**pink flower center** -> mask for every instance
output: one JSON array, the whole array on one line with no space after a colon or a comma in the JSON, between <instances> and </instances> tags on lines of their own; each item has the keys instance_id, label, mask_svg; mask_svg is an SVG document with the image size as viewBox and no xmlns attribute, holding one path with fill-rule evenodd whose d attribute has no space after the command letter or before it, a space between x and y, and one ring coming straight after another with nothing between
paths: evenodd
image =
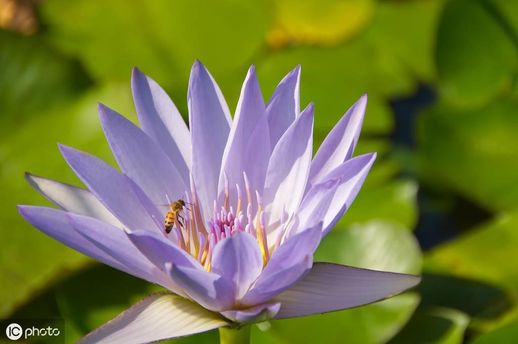
<instances>
[{"instance_id":1,"label":"pink flower center","mask_svg":"<svg viewBox=\"0 0 518 344\"><path fill-rule=\"evenodd\" d=\"M215 245L220 241L230 237L239 232L247 232L257 240L263 256L263 262L265 266L270 257L267 240L264 212L260 196L257 191L254 199L252 196L246 176L244 177L245 183L246 199L242 198L240 186L236 184L235 193L235 209L230 205L231 199L227 182L225 187L222 205L218 207L218 202L214 201L212 216L205 222L194 190L185 199L187 206L181 214L184 221L175 223L169 237L179 246L199 261L207 271L211 270L212 253ZM246 205L246 216L242 209Z\"/></svg>"}]
</instances>

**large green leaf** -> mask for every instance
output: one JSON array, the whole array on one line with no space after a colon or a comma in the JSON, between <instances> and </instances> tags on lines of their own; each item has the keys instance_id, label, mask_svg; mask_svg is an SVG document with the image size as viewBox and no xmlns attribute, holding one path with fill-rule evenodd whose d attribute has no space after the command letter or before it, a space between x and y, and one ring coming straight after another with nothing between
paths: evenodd
<instances>
[{"instance_id":1,"label":"large green leaf","mask_svg":"<svg viewBox=\"0 0 518 344\"><path fill-rule=\"evenodd\" d=\"M475 110L456 110L446 106L438 106L421 117L419 124L420 173L432 186L442 188L449 187L489 209L495 210L510 209L518 205L518 138L515 134L518 130L518 116L516 116L517 100L502 100L497 103Z\"/></svg>"},{"instance_id":2,"label":"large green leaf","mask_svg":"<svg viewBox=\"0 0 518 344\"><path fill-rule=\"evenodd\" d=\"M1 106L0 119L2 133L8 130L13 123L18 126L22 124L25 117L34 112L39 112L43 109L51 109L61 102L68 100L81 91L88 85L88 79L76 63L56 52L45 44L40 37L24 37L5 31L0 30L0 102Z\"/></svg>"},{"instance_id":3,"label":"large green leaf","mask_svg":"<svg viewBox=\"0 0 518 344\"><path fill-rule=\"evenodd\" d=\"M514 321L516 322L501 327L494 330L479 337L471 343L473 344L510 344L518 342L518 322Z\"/></svg>"},{"instance_id":4,"label":"large green leaf","mask_svg":"<svg viewBox=\"0 0 518 344\"><path fill-rule=\"evenodd\" d=\"M514 259L518 242L518 233L516 229L518 225L518 213L503 214L493 221L474 230L459 238L438 247L429 253L425 260L427 271L448 274L485 281L504 287L509 291L516 301L518 301L518 273Z\"/></svg>"},{"instance_id":5,"label":"large green leaf","mask_svg":"<svg viewBox=\"0 0 518 344\"><path fill-rule=\"evenodd\" d=\"M277 0L275 4L275 22L268 36L268 43L275 49L287 44L304 44L331 45L346 39L356 34L367 25L374 11L375 5L374 0L352 0L346 1L336 0L324 2L316 0L311 0L302 2L294 0Z\"/></svg>"},{"instance_id":6,"label":"large green leaf","mask_svg":"<svg viewBox=\"0 0 518 344\"><path fill-rule=\"evenodd\" d=\"M407 293L385 301L354 309L321 315L278 321L272 321L269 325L253 331L253 343L291 343L300 342L343 343L345 337L350 343L377 343L385 341L394 335L405 323L411 315L419 300L418 295ZM419 249L410 232L404 227L388 222L370 222L362 225L358 224L347 228L335 229L325 238L316 254L316 261L329 261L373 269L412 273L420 273L421 257Z\"/></svg>"},{"instance_id":7,"label":"large green leaf","mask_svg":"<svg viewBox=\"0 0 518 344\"><path fill-rule=\"evenodd\" d=\"M515 45L517 43L518 33L518 4L516 1L500 0L490 0L485 3L486 7L491 13L499 23L515 41Z\"/></svg>"},{"instance_id":8,"label":"large green leaf","mask_svg":"<svg viewBox=\"0 0 518 344\"><path fill-rule=\"evenodd\" d=\"M216 79L221 80L225 76L242 70L262 48L272 15L268 1L245 2L236 0L213 1L197 0L169 0L129 2L122 0L83 0L70 2L66 0L53 0L42 3L43 20L47 23L49 30L49 37L57 46L79 58L96 79L111 79L128 80L130 69L136 65L156 79L166 88L174 91L175 100L184 99L190 66L196 59L200 59L214 72Z\"/></svg>"},{"instance_id":9,"label":"large green leaf","mask_svg":"<svg viewBox=\"0 0 518 344\"><path fill-rule=\"evenodd\" d=\"M424 308L446 308L455 309L460 311L467 315L473 320L472 324L478 320L487 323L499 322L503 317L507 317L513 306L513 301L508 292L498 284L478 278L471 278L453 275L448 271L448 267L444 267L444 271L426 272L423 275L423 279L419 287L419 291L422 298L421 306Z\"/></svg>"},{"instance_id":10,"label":"large green leaf","mask_svg":"<svg viewBox=\"0 0 518 344\"><path fill-rule=\"evenodd\" d=\"M450 344L459 344L463 343L464 333L469 321L469 317L462 313L453 309L438 308L425 311L418 310L402 331L388 343L394 344L419 343Z\"/></svg>"},{"instance_id":11,"label":"large green leaf","mask_svg":"<svg viewBox=\"0 0 518 344\"><path fill-rule=\"evenodd\" d=\"M461 237L438 247L427 255L425 261L425 270L431 273L446 276L453 276L464 279L465 287L461 290L463 284L458 282L451 283L450 287L445 283L440 284L446 290L439 291L428 288L425 298L426 302L432 304L440 304L447 307L456 307L472 313L473 321L470 326L479 331L486 331L506 322L507 318L513 314L518 314L518 274L515 263L516 251L518 244L518 212L511 212L500 216L493 221L476 229ZM457 290L458 298L451 293L444 293L448 290ZM425 277L423 288L428 284ZM479 293L474 293L478 287Z\"/></svg>"},{"instance_id":12,"label":"large green leaf","mask_svg":"<svg viewBox=\"0 0 518 344\"><path fill-rule=\"evenodd\" d=\"M434 0L421 0L417 1L381 1L377 7L375 17L367 33L368 40L371 40L384 56L384 64L398 62L404 65L404 69L399 72L405 74L410 73L421 81L430 82L436 79L435 63L433 57L438 20L442 6L442 1Z\"/></svg>"},{"instance_id":13,"label":"large green leaf","mask_svg":"<svg viewBox=\"0 0 518 344\"><path fill-rule=\"evenodd\" d=\"M492 7L487 5L488 1L480 0L454 0L447 2L442 15L437 38L437 48L436 59L441 82L440 87L443 94L451 102L465 106L472 106L485 103L503 92L509 92L518 67L518 47L506 29L504 24L499 21L504 18L496 16Z\"/></svg>"},{"instance_id":14,"label":"large green leaf","mask_svg":"<svg viewBox=\"0 0 518 344\"><path fill-rule=\"evenodd\" d=\"M372 220L390 220L401 224L412 231L417 219L417 209L416 198L417 188L415 183L408 180L403 181L385 182L380 185L376 185L368 183L363 187L350 209L345 215L338 226L360 222L366 222Z\"/></svg>"},{"instance_id":15,"label":"large green leaf","mask_svg":"<svg viewBox=\"0 0 518 344\"><path fill-rule=\"evenodd\" d=\"M31 296L34 291L48 285L50 281L69 272L85 262L86 258L36 230L23 220L16 210L16 204L49 204L26 183L23 176L26 171L56 179L77 183L76 179L59 154L56 143L59 142L95 153L104 158L111 159L107 144L104 141L97 115L96 102L103 101L125 114L132 115L129 87L125 84L123 88L117 86L109 87L90 93L73 105L47 113L41 113L37 116L32 116L23 127L4 136L0 145L0 183L2 194L10 196L0 198L0 207L3 211L0 220L0 234L3 238L0 251L0 278L2 285L0 292L0 316L12 311L14 306Z\"/></svg>"}]
</instances>

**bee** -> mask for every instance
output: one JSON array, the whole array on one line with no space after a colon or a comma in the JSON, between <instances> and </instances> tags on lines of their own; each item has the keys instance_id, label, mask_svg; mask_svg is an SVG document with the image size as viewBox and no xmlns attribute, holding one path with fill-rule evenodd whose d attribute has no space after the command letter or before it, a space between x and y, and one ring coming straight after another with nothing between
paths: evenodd
<instances>
[{"instance_id":1,"label":"bee","mask_svg":"<svg viewBox=\"0 0 518 344\"><path fill-rule=\"evenodd\" d=\"M173 202L169 204L169 210L166 214L164 222L164 228L166 233L169 234L175 225L178 229L183 229L184 225L184 217L182 216L182 212L186 206L186 202L181 199L177 199L179 200Z\"/></svg>"}]
</instances>

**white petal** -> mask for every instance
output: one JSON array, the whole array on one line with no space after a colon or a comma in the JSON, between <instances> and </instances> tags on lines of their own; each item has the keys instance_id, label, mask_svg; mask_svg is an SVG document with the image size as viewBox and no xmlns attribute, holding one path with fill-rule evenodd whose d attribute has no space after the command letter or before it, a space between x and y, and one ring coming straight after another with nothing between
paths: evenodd
<instances>
[{"instance_id":1,"label":"white petal","mask_svg":"<svg viewBox=\"0 0 518 344\"><path fill-rule=\"evenodd\" d=\"M198 305L176 295L159 293L147 297L118 316L80 340L80 344L95 343L146 343L184 336L207 331L224 326L229 324L219 315L209 311Z\"/></svg>"},{"instance_id":2,"label":"white petal","mask_svg":"<svg viewBox=\"0 0 518 344\"><path fill-rule=\"evenodd\" d=\"M121 223L92 193L87 190L76 187L71 185L48 179L32 175L27 173L26 176L27 181L39 192L51 201L66 211L81 215L92 217L108 223L118 227L122 227Z\"/></svg>"},{"instance_id":3,"label":"white petal","mask_svg":"<svg viewBox=\"0 0 518 344\"><path fill-rule=\"evenodd\" d=\"M264 203L268 205L267 212L269 215L268 222L269 232L278 228L278 222L283 217L283 213L290 215L298 208L303 197L309 172L311 161L313 134L313 106L309 105L302 113L292 124L280 139L273 151L270 159L265 182L264 198Z\"/></svg>"}]
</instances>

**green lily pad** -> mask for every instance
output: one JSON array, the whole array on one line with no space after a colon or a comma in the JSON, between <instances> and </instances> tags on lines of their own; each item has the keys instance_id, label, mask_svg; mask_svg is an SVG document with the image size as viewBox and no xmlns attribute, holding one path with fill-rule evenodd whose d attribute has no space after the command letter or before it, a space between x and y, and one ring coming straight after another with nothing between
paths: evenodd
<instances>
[{"instance_id":1,"label":"green lily pad","mask_svg":"<svg viewBox=\"0 0 518 344\"><path fill-rule=\"evenodd\" d=\"M390 344L419 343L452 344L463 344L464 334L470 319L463 313L453 309L437 308L424 311L417 311L412 318L398 335L389 342Z\"/></svg>"},{"instance_id":2,"label":"green lily pad","mask_svg":"<svg viewBox=\"0 0 518 344\"><path fill-rule=\"evenodd\" d=\"M518 144L516 133L518 129L518 119L516 115L517 101L503 99L499 102L474 110L457 110L447 106L437 106L419 118L418 132L419 144L420 173L429 184L442 189L449 187L490 210L501 210L512 209L518 205Z\"/></svg>"},{"instance_id":3,"label":"green lily pad","mask_svg":"<svg viewBox=\"0 0 518 344\"><path fill-rule=\"evenodd\" d=\"M476 281L485 287L486 292L475 294L468 288L464 289L463 297L451 299L443 292L428 292L428 303L439 303L447 307L456 307L473 310L471 326L478 332L484 332L504 323L511 314L518 314L518 275L515 262L516 250L518 243L518 233L516 229L518 225L518 212L511 212L499 215L497 219L476 229L461 237L438 247L427 254L425 261L425 271L435 274L439 274ZM489 295L487 292L489 287L494 290ZM422 286L426 287L426 278ZM473 308L473 303L479 305ZM471 297L475 301L468 301ZM442 286L447 287L443 282Z\"/></svg>"},{"instance_id":4,"label":"green lily pad","mask_svg":"<svg viewBox=\"0 0 518 344\"><path fill-rule=\"evenodd\" d=\"M509 324L496 329L485 334L475 339L471 344L510 344L518 342L518 321L513 323Z\"/></svg>"},{"instance_id":5,"label":"green lily pad","mask_svg":"<svg viewBox=\"0 0 518 344\"><path fill-rule=\"evenodd\" d=\"M323 2L315 0L301 2L294 0L282 0L275 2L275 19L273 26L268 34L268 44L274 48L279 48L289 44L302 44L331 45L346 39L360 32L368 23L374 11L375 5L374 0L332 1Z\"/></svg>"},{"instance_id":6,"label":"green lily pad","mask_svg":"<svg viewBox=\"0 0 518 344\"><path fill-rule=\"evenodd\" d=\"M486 5L499 22L503 26L504 30L507 30L508 34L516 39L518 32L518 3L514 1L500 0L490 0Z\"/></svg>"},{"instance_id":7,"label":"green lily pad","mask_svg":"<svg viewBox=\"0 0 518 344\"><path fill-rule=\"evenodd\" d=\"M426 271L450 274L456 276L475 279L501 286L508 290L513 298L518 302L518 275L514 258L518 241L518 233L516 229L518 225L518 212L502 214L495 220L474 230L459 238L444 244L431 251L426 257L425 262Z\"/></svg>"},{"instance_id":8,"label":"green lily pad","mask_svg":"<svg viewBox=\"0 0 518 344\"><path fill-rule=\"evenodd\" d=\"M417 221L417 206L416 202L417 186L413 181L407 180L400 180L375 186L371 183L367 183L362 189L351 207L344 216L338 225L338 227L359 222L365 222L375 220L389 220L400 224L412 231Z\"/></svg>"},{"instance_id":9,"label":"green lily pad","mask_svg":"<svg viewBox=\"0 0 518 344\"><path fill-rule=\"evenodd\" d=\"M52 0L42 3L43 21L48 25L48 37L58 47L80 59L91 74L98 80L128 80L131 68L136 65L142 70L153 77L168 90L172 90L176 101L185 99L186 88L190 67L195 59L200 59L213 71L217 80L232 72L241 71L262 48L272 16L269 2L246 2L231 0L213 2L209 1L169 0L134 2L119 0L84 0L71 2L66 0Z\"/></svg>"},{"instance_id":10,"label":"green lily pad","mask_svg":"<svg viewBox=\"0 0 518 344\"><path fill-rule=\"evenodd\" d=\"M385 1L379 2L371 27L366 33L367 39L375 43L376 48L381 49L386 60L392 63L398 62L404 64L404 70L399 71L404 74L411 73L422 81L429 82L436 80L436 71L435 62L433 58L435 49L435 39L440 13L443 6L442 1L432 0L420 0L418 1Z\"/></svg>"},{"instance_id":11,"label":"green lily pad","mask_svg":"<svg viewBox=\"0 0 518 344\"><path fill-rule=\"evenodd\" d=\"M497 323L503 318L507 318L510 311L513 311L513 301L508 291L497 284L478 278L469 278L461 276L455 276L446 271L440 272L436 271L432 273L426 272L423 275L423 279L418 289L422 299L421 306L424 308L444 308L455 309L469 316L472 320L471 327L478 319L485 323Z\"/></svg>"},{"instance_id":12,"label":"green lily pad","mask_svg":"<svg viewBox=\"0 0 518 344\"><path fill-rule=\"evenodd\" d=\"M20 126L23 120L32 113L39 112L43 109L52 109L62 102L68 101L88 86L89 80L76 63L63 55L56 52L43 42L40 37L24 37L5 31L0 30L0 88L0 102L2 109L0 113L0 120L2 133L13 124Z\"/></svg>"},{"instance_id":13,"label":"green lily pad","mask_svg":"<svg viewBox=\"0 0 518 344\"><path fill-rule=\"evenodd\" d=\"M457 0L447 2L442 15L437 36L437 51L436 56L437 66L440 78L440 88L444 96L451 102L459 105L471 107L486 103L500 94L509 92L518 67L518 48L506 29L504 24L499 21L505 17L499 18L495 15L492 7L488 6L486 1L476 0Z\"/></svg>"}]
</instances>

